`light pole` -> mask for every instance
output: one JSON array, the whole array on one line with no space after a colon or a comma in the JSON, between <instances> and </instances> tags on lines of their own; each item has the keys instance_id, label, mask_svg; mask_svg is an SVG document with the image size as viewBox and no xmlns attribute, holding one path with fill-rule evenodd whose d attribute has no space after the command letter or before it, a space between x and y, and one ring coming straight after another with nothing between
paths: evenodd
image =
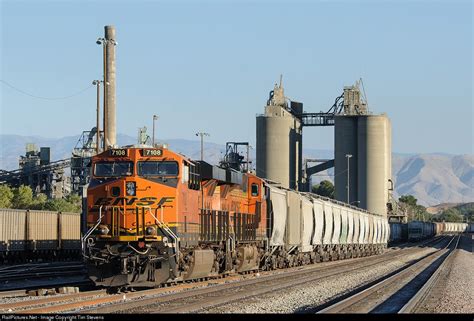
<instances>
[{"instance_id":1,"label":"light pole","mask_svg":"<svg viewBox=\"0 0 474 321\"><path fill-rule=\"evenodd\" d=\"M350 204L350 184L349 186L350 180L350 166L349 161L352 156L351 154L346 154L347 162L347 203Z\"/></svg>"},{"instance_id":2,"label":"light pole","mask_svg":"<svg viewBox=\"0 0 474 321\"><path fill-rule=\"evenodd\" d=\"M104 149L108 149L106 144L107 140L107 123L106 119L107 111L107 101L106 88L105 84L107 83L107 78L106 80L107 74L106 53L106 45L108 40L104 38L99 37L96 42L97 45L102 45L103 49L103 81L104 85L103 92L103 111L104 115L103 119L104 143Z\"/></svg>"},{"instance_id":3,"label":"light pole","mask_svg":"<svg viewBox=\"0 0 474 321\"><path fill-rule=\"evenodd\" d=\"M155 144L155 121L160 117L157 115L153 115L153 128L152 145L154 148Z\"/></svg>"},{"instance_id":4,"label":"light pole","mask_svg":"<svg viewBox=\"0 0 474 321\"><path fill-rule=\"evenodd\" d=\"M97 87L97 91L96 110L96 128L97 132L96 141L96 153L98 154L100 151L100 84L104 82L100 80L95 80L91 83Z\"/></svg>"},{"instance_id":5,"label":"light pole","mask_svg":"<svg viewBox=\"0 0 474 321\"><path fill-rule=\"evenodd\" d=\"M203 152L204 148L203 139L204 136L208 136L208 137L211 135L205 132L199 132L194 135L199 136L200 136L201 140L201 162L203 159Z\"/></svg>"},{"instance_id":6,"label":"light pole","mask_svg":"<svg viewBox=\"0 0 474 321\"><path fill-rule=\"evenodd\" d=\"M117 45L117 42L113 39L108 38L107 30L111 30L115 33L114 29L106 26L105 37L99 37L96 41L96 45L102 45L103 49L103 96L103 115L104 113L103 122L103 133L104 149L107 150L110 140L112 144L115 144L115 116L110 116L115 114L115 65L114 61L115 57L115 52L112 47ZM110 90L114 90L110 97L110 103L109 98ZM112 76L108 74L112 72ZM109 66L111 67L109 71ZM112 114L109 112L112 111Z\"/></svg>"}]
</instances>

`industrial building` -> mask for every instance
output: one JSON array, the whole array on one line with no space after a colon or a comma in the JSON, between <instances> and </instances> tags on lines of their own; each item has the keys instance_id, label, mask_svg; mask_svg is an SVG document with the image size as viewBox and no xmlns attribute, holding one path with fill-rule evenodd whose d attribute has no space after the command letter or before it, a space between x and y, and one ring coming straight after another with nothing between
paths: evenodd
<instances>
[{"instance_id":1,"label":"industrial building","mask_svg":"<svg viewBox=\"0 0 474 321\"><path fill-rule=\"evenodd\" d=\"M280 84L275 86L271 92L263 115L258 115L256 119L256 132L257 150L256 165L257 175L279 184L283 187L305 191L310 191L309 176L334 166L335 199L385 216L391 207L391 192L393 188L391 169L391 123L386 114L370 114L366 101L361 94L359 82L352 86L345 87L342 95L336 99L334 104L327 113L303 113L303 104L291 101L284 96L284 88L280 79ZM303 126L334 126L334 160L318 160L321 164L311 167L306 166L310 160L303 160L302 154L303 134Z\"/></svg>"},{"instance_id":2,"label":"industrial building","mask_svg":"<svg viewBox=\"0 0 474 321\"><path fill-rule=\"evenodd\" d=\"M297 109L302 104L292 104L288 106L287 98L284 95L284 89L280 78L280 85L275 84L274 90L270 91L270 96L265 107L265 114L257 116L256 136L257 134L257 176L269 179L276 182L280 183L282 187L296 189L301 180L302 138L302 125L301 120L298 116L303 111Z\"/></svg>"},{"instance_id":3,"label":"industrial building","mask_svg":"<svg viewBox=\"0 0 474 321\"><path fill-rule=\"evenodd\" d=\"M44 194L49 198L61 198L70 192L70 182L65 173L65 169L69 166L69 160L62 160L51 162L50 147L41 147L39 150L35 144L29 143L26 146L26 151L25 155L21 155L19 159L19 169L11 171L0 170L0 183L9 185L13 187L18 187L21 185L29 186L35 194Z\"/></svg>"}]
</instances>

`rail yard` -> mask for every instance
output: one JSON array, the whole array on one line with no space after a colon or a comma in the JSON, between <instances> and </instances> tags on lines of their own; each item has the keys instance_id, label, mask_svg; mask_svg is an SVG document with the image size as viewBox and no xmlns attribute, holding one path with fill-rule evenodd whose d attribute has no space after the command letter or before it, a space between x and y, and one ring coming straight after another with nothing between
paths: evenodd
<instances>
[{"instance_id":1,"label":"rail yard","mask_svg":"<svg viewBox=\"0 0 474 321\"><path fill-rule=\"evenodd\" d=\"M32 148L22 160L22 164L33 163L17 171L1 171L0 179L3 184L41 184L42 179L51 183L51 164L70 166L74 184L72 191L82 196L82 213L20 209L0 209L0 314L80 313L91 314L126 313L403 313L474 312L473 246L474 223L408 221L393 195L392 162L392 126L387 114L370 112L361 81L346 87L327 112L305 112L301 103L285 96L282 77L269 93L263 113L256 116L256 167L251 169L247 142L228 142L225 155L218 165L190 158L169 146L140 138L137 144L121 146L117 144L115 77L116 29L106 25L104 36L96 41L103 46L104 79L97 83L97 123L92 130L84 134L82 147L74 149L70 160L49 162L49 149L44 148L38 153ZM309 166L302 153L304 127L334 127L334 159L313 160L317 165ZM311 176L334 167L335 193L333 198L317 195L310 190ZM104 84L102 123L99 103L100 83ZM49 196L62 194L48 184ZM247 158L241 155L238 147L247 147Z\"/></svg>"}]
</instances>

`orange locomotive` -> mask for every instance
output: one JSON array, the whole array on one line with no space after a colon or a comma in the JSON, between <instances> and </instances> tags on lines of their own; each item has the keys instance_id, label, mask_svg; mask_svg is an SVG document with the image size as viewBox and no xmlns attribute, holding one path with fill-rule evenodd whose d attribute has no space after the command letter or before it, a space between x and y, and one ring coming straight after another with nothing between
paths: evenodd
<instances>
[{"instance_id":1,"label":"orange locomotive","mask_svg":"<svg viewBox=\"0 0 474 321\"><path fill-rule=\"evenodd\" d=\"M92 176L87 195L87 219L88 231L83 240L84 255L88 263L91 278L96 284L114 287L131 286L152 286L171 281L193 279L233 272L258 270L260 253L266 247L267 233L265 190L262 180L252 174L214 166L202 161L193 161L164 147L157 148L141 145L109 150L92 157Z\"/></svg>"}]
</instances>

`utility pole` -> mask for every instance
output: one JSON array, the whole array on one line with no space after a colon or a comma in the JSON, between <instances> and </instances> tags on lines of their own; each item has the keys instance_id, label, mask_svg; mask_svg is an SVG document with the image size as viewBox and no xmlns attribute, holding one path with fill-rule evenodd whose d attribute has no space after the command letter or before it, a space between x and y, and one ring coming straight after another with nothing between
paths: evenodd
<instances>
[{"instance_id":1,"label":"utility pole","mask_svg":"<svg viewBox=\"0 0 474 321\"><path fill-rule=\"evenodd\" d=\"M246 170L248 174L249 170L249 154L250 144L247 144L247 153L246 158L247 162L246 166L247 164L246 168L247 166Z\"/></svg>"},{"instance_id":2,"label":"utility pole","mask_svg":"<svg viewBox=\"0 0 474 321\"><path fill-rule=\"evenodd\" d=\"M349 161L352 156L351 154L346 154L347 162L347 203L350 204L350 170L350 163Z\"/></svg>"},{"instance_id":3,"label":"utility pole","mask_svg":"<svg viewBox=\"0 0 474 321\"><path fill-rule=\"evenodd\" d=\"M153 128L152 141L152 145L154 148L155 144L155 121L160 117L157 115L153 115Z\"/></svg>"},{"instance_id":4,"label":"utility pole","mask_svg":"<svg viewBox=\"0 0 474 321\"><path fill-rule=\"evenodd\" d=\"M203 159L204 144L203 141L204 139L203 138L204 136L208 136L208 137L211 135L205 132L199 132L195 134L197 135L195 136L200 136L201 140L201 162Z\"/></svg>"},{"instance_id":5,"label":"utility pole","mask_svg":"<svg viewBox=\"0 0 474 321\"><path fill-rule=\"evenodd\" d=\"M96 85L97 89L96 109L96 128L97 132L96 139L96 153L98 154L100 151L100 83L104 81L98 80L94 80L91 84Z\"/></svg>"}]
</instances>

